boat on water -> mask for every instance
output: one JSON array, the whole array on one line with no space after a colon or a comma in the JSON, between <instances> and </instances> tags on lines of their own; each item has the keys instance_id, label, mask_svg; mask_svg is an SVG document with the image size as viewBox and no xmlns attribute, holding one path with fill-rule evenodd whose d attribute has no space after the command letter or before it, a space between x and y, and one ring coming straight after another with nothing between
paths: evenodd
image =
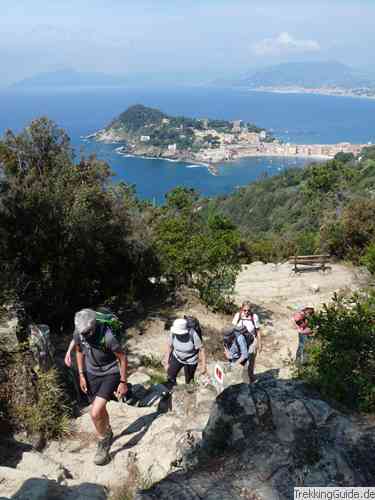
<instances>
[{"instance_id":1,"label":"boat on water","mask_svg":"<svg viewBox=\"0 0 375 500\"><path fill-rule=\"evenodd\" d=\"M217 176L219 175L219 171L217 166L212 164L208 165L208 170L212 175Z\"/></svg>"}]
</instances>

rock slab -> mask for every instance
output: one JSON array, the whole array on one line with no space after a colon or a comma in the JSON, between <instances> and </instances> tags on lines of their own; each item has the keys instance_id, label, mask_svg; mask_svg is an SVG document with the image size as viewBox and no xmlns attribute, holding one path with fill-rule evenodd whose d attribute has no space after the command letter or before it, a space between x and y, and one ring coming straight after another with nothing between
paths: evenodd
<instances>
[{"instance_id":1,"label":"rock slab","mask_svg":"<svg viewBox=\"0 0 375 500\"><path fill-rule=\"evenodd\" d=\"M232 500L247 498L254 500L288 500L293 498L293 487L301 486L375 486L375 425L364 419L349 417L336 410L300 382L269 379L265 378L253 386L238 384L225 389L217 398L203 434L203 440L198 451L198 465L184 472L173 473L150 489L137 494L137 500L165 499L211 499Z\"/></svg>"}]
</instances>

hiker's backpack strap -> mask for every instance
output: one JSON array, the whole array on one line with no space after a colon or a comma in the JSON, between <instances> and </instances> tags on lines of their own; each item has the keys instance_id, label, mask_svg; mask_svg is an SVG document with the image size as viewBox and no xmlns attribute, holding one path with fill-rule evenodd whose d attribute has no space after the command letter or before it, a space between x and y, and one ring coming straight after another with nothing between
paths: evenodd
<instances>
[{"instance_id":1,"label":"hiker's backpack strap","mask_svg":"<svg viewBox=\"0 0 375 500\"><path fill-rule=\"evenodd\" d=\"M251 312L250 319L253 325L254 331L254 336L257 337L258 333L258 329L255 324L253 312L252 314ZM242 327L244 327L243 321L244 323L244 318L241 318L241 314L239 314L239 318L237 324L237 326L240 321L242 322Z\"/></svg>"},{"instance_id":2,"label":"hiker's backpack strap","mask_svg":"<svg viewBox=\"0 0 375 500\"><path fill-rule=\"evenodd\" d=\"M189 335L189 339L193 344L193 352L189 356L184 359L184 362L186 362L197 355L199 352L199 348L198 350L195 346L194 337L194 331L196 330L190 329L188 333ZM174 351L174 341L176 337L176 335L174 334L172 334L172 351Z\"/></svg>"},{"instance_id":3,"label":"hiker's backpack strap","mask_svg":"<svg viewBox=\"0 0 375 500\"><path fill-rule=\"evenodd\" d=\"M258 335L258 329L255 324L254 317L253 313L252 315L251 313L251 319L254 329L254 334L256 338Z\"/></svg>"}]
</instances>

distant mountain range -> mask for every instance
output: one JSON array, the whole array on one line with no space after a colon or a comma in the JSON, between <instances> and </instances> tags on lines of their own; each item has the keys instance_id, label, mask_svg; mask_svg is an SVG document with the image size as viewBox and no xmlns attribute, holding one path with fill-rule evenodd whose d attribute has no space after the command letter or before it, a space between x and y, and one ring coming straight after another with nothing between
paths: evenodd
<instances>
[{"instance_id":1,"label":"distant mountain range","mask_svg":"<svg viewBox=\"0 0 375 500\"><path fill-rule=\"evenodd\" d=\"M338 62L294 62L292 63L284 63L253 71L243 75L236 80L232 80L231 84L237 86L245 86L250 88L269 87L279 88L288 87L314 88L329 87L337 87L348 89L363 87L375 87L375 79L363 72L357 70ZM221 80L221 84L225 83Z\"/></svg>"},{"instance_id":2,"label":"distant mountain range","mask_svg":"<svg viewBox=\"0 0 375 500\"><path fill-rule=\"evenodd\" d=\"M283 63L248 72L237 78L215 80L213 84L217 86L236 86L257 89L267 89L280 90L293 88L302 89L323 89L336 88L344 91L348 90L368 88L372 90L371 95L375 93L375 74L372 75L368 72L357 70L338 62L296 62L292 63ZM94 72L81 72L69 68L52 72L40 73L15 83L10 87L14 89L62 88L97 87L156 86L165 84L168 79L160 79L160 75L133 74L129 75L113 75Z\"/></svg>"},{"instance_id":3,"label":"distant mountain range","mask_svg":"<svg viewBox=\"0 0 375 500\"><path fill-rule=\"evenodd\" d=\"M19 89L24 88L36 88L59 87L114 87L112 86L120 87L129 84L130 79L125 76L110 75L93 72L79 72L72 69L66 69L52 72L41 73L15 83L10 87Z\"/></svg>"}]
</instances>

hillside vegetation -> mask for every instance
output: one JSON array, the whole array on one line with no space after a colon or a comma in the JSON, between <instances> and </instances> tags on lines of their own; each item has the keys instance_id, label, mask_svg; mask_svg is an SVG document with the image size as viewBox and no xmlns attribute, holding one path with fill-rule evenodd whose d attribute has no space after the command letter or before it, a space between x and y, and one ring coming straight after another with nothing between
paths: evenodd
<instances>
[{"instance_id":1,"label":"hillside vegetation","mask_svg":"<svg viewBox=\"0 0 375 500\"><path fill-rule=\"evenodd\" d=\"M22 302L32 318L60 324L77 309L85 305L119 301L125 303L141 298L151 290L150 278L165 277L171 288L185 283L196 286L205 301L215 307L223 306L222 300L233 287L240 261L277 260L295 253L310 253L327 251L337 256L366 264L371 271L375 271L375 147L365 148L360 159L340 153L334 160L300 169L292 169L241 188L229 196L207 200L199 198L199 194L187 188L177 188L167 194L165 206L158 207L139 201L133 188L123 183L113 185L109 166L93 157L83 158L76 165L68 136L47 118L35 121L18 136L8 131L0 143L0 162L3 173L0 186L0 213L2 285L1 292L4 301L10 298ZM148 119L157 120L165 115L157 111L151 116L147 107ZM135 107L132 112L138 113L142 122L142 109Z\"/></svg>"},{"instance_id":2,"label":"hillside vegetation","mask_svg":"<svg viewBox=\"0 0 375 500\"><path fill-rule=\"evenodd\" d=\"M34 404L37 413L22 413L21 423L25 428L27 416L31 428L40 416L27 385L33 387L33 376L23 351L28 339L27 326L30 321L49 324L54 338L71 330L74 313L84 307L110 306L121 315L138 301L162 300L183 285L195 288L201 300L214 311L230 311L232 295L241 263L254 260L277 261L294 253L310 253L324 251L365 265L375 273L375 147L366 148L359 160L347 155L338 155L335 160L301 169L293 169L242 188L230 196L207 200L191 189L178 187L168 193L163 207L155 207L138 199L133 186L111 183L112 173L108 165L92 156L75 161L68 135L45 117L34 121L18 135L8 131L0 142L0 256L1 278L0 299L2 305L16 305L18 318L16 350L21 350L19 373L24 387L16 393L29 395L32 401L23 403L23 408ZM14 416L6 400L0 401L0 419ZM368 407L373 407L373 397L362 384L358 392L368 397ZM10 362L0 344L0 363L7 367Z\"/></svg>"},{"instance_id":3,"label":"hillside vegetation","mask_svg":"<svg viewBox=\"0 0 375 500\"><path fill-rule=\"evenodd\" d=\"M237 137L233 130L233 123L226 120L198 119L181 116L169 116L156 109L137 104L130 107L111 122L105 130L113 133L118 138L129 143L156 148L164 148L171 144L175 144L178 150L193 150L197 152L202 146L218 147L220 142L215 134L230 134ZM249 123L243 123L242 130L249 132L260 133L263 129Z\"/></svg>"},{"instance_id":4,"label":"hillside vegetation","mask_svg":"<svg viewBox=\"0 0 375 500\"><path fill-rule=\"evenodd\" d=\"M157 109L144 106L139 103L130 107L111 122L108 128L121 128L128 131L140 131L147 132L148 127L157 127L162 125L166 125L170 128L176 128L183 129L194 128L198 130L203 130L209 128L231 132L233 126L232 122L226 120L198 119L181 116L170 116ZM255 132L259 132L263 129L257 127L251 124L245 124L248 128Z\"/></svg>"},{"instance_id":5,"label":"hillside vegetation","mask_svg":"<svg viewBox=\"0 0 375 500\"><path fill-rule=\"evenodd\" d=\"M367 250L371 251L375 238L375 147L364 148L360 159L354 159L352 155L338 154L335 159L321 164L313 164L303 169L289 169L274 177L266 178L242 188L230 195L206 201L205 206L219 211L239 227L246 244L244 250L248 258L259 258L267 261L287 257L295 252L306 254L327 251L341 258L351 258L357 263Z\"/></svg>"},{"instance_id":6,"label":"hillside vegetation","mask_svg":"<svg viewBox=\"0 0 375 500\"><path fill-rule=\"evenodd\" d=\"M188 189L178 188L167 195L167 204L159 209L138 200L132 187L122 183L110 183L112 174L108 165L92 156L75 163L69 139L66 133L45 117L34 121L18 136L8 130L0 144L0 164L2 171L0 182L0 219L2 284L0 295L3 302L12 301L20 302L30 318L58 326L71 319L75 310L88 305L95 306L101 303L128 304L135 300L144 299L152 292L151 277L155 281L162 275L167 278L169 287L193 282L210 302L205 290L212 277L219 272L226 276L226 268L237 265L239 239L234 225L213 211L205 218L194 210L195 193ZM233 287L236 273L234 268L229 281L220 290Z\"/></svg>"}]
</instances>

